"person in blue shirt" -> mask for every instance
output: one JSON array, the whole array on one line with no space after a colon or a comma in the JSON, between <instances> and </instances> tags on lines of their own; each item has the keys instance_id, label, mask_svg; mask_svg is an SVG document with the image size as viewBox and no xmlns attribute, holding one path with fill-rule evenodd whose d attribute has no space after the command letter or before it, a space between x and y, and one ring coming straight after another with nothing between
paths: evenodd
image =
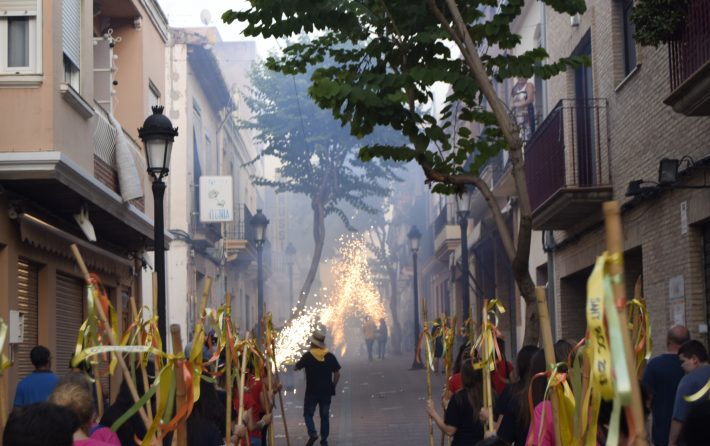
<instances>
[{"instance_id":1,"label":"person in blue shirt","mask_svg":"<svg viewBox=\"0 0 710 446\"><path fill-rule=\"evenodd\" d=\"M45 346L38 345L33 348L30 353L30 358L35 370L18 384L15 395L14 403L14 407L18 407L35 403L47 401L49 396L57 385L59 378L51 371L51 355L49 350Z\"/></svg>"},{"instance_id":2,"label":"person in blue shirt","mask_svg":"<svg viewBox=\"0 0 710 446\"><path fill-rule=\"evenodd\" d=\"M667 446L669 437L672 414L678 384L685 374L682 368L678 353L679 348L690 339L688 328L681 326L674 326L667 332L667 352L653 358L648 363L644 372L642 382L651 394L652 430L652 443L656 446Z\"/></svg>"},{"instance_id":3,"label":"person in blue shirt","mask_svg":"<svg viewBox=\"0 0 710 446\"><path fill-rule=\"evenodd\" d=\"M699 395L699 398L693 401L687 401L685 397L696 394L703 389L710 380L710 364L708 364L708 354L704 345L700 342L696 340L690 340L683 344L680 348L678 352L682 367L686 374L681 380L677 388L669 437L669 446L675 446L679 444L683 444L681 436L684 424L690 410L697 405L703 400L708 399L708 392Z\"/></svg>"}]
</instances>

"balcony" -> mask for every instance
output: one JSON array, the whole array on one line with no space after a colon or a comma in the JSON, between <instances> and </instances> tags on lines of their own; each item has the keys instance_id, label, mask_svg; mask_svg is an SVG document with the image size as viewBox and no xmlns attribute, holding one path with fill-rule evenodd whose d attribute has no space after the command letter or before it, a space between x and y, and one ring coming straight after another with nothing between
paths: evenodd
<instances>
[{"instance_id":1,"label":"balcony","mask_svg":"<svg viewBox=\"0 0 710 446\"><path fill-rule=\"evenodd\" d=\"M94 150L94 174L95 178L116 193L120 194L118 174L118 168L116 160L116 145L118 134L117 128L111 124L107 112L96 102L96 125L93 136ZM147 167L140 148L132 138L123 129L122 131L134 155L133 157L136 162L136 166L139 173L143 173L147 171ZM144 198L129 201L140 210L144 212Z\"/></svg>"},{"instance_id":2,"label":"balcony","mask_svg":"<svg viewBox=\"0 0 710 446\"><path fill-rule=\"evenodd\" d=\"M449 252L454 250L459 246L461 234L459 226L453 214L449 209L448 205L444 205L433 224L434 234L434 255L441 261L448 262L448 256Z\"/></svg>"},{"instance_id":3,"label":"balcony","mask_svg":"<svg viewBox=\"0 0 710 446\"><path fill-rule=\"evenodd\" d=\"M689 116L710 116L710 3L706 0L693 0L689 1L686 23L677 40L669 43L669 65L671 94L663 101L677 112Z\"/></svg>"},{"instance_id":4,"label":"balcony","mask_svg":"<svg viewBox=\"0 0 710 446\"><path fill-rule=\"evenodd\" d=\"M254 240L254 232L253 228L249 223L252 217L252 214L246 205L237 205L237 216L233 222L227 222L225 230L225 245L227 261L238 267L240 266L245 267L255 260L257 255Z\"/></svg>"},{"instance_id":5,"label":"balcony","mask_svg":"<svg viewBox=\"0 0 710 446\"><path fill-rule=\"evenodd\" d=\"M533 212L533 228L537 230L559 230L568 229L586 217L595 216L601 217L601 203L612 198L608 132L607 103L605 99L565 100L559 102L532 136L524 150L527 185Z\"/></svg>"}]
</instances>

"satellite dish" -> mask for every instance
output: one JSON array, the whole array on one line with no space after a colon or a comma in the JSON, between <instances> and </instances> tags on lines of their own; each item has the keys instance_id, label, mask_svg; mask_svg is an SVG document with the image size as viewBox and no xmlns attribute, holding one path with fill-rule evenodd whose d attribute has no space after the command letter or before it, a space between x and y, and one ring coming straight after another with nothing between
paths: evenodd
<instances>
[{"instance_id":1,"label":"satellite dish","mask_svg":"<svg viewBox=\"0 0 710 446\"><path fill-rule=\"evenodd\" d=\"M211 14L208 9L203 9L200 14L200 19L202 23L206 26L210 24L211 20Z\"/></svg>"}]
</instances>

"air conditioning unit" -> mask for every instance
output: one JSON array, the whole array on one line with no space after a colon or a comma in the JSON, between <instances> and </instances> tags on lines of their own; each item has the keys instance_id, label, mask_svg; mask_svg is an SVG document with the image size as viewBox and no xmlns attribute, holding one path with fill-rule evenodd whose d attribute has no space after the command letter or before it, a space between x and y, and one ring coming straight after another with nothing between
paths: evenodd
<instances>
[{"instance_id":1,"label":"air conditioning unit","mask_svg":"<svg viewBox=\"0 0 710 446\"><path fill-rule=\"evenodd\" d=\"M578 27L580 23L580 14L578 13L570 17L570 25L573 27Z\"/></svg>"}]
</instances>

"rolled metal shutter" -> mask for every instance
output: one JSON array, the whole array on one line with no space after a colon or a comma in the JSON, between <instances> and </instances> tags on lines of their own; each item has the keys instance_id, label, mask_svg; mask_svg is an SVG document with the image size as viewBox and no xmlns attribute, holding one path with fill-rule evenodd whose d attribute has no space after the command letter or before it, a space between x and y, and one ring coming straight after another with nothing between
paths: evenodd
<instances>
[{"instance_id":1,"label":"rolled metal shutter","mask_svg":"<svg viewBox=\"0 0 710 446\"><path fill-rule=\"evenodd\" d=\"M56 352L54 352L54 369L59 375L63 375L69 368L69 363L73 354L74 354L78 331L84 319L83 302L84 289L82 280L62 273L57 273L56 282L56 325L57 329L56 340Z\"/></svg>"},{"instance_id":2,"label":"rolled metal shutter","mask_svg":"<svg viewBox=\"0 0 710 446\"><path fill-rule=\"evenodd\" d=\"M17 310L24 314L24 335L23 342L18 344L16 355L14 359L14 365L17 371L17 378L20 380L32 372L34 367L30 359L30 352L38 343L38 300L39 266L21 257L18 261Z\"/></svg>"},{"instance_id":3,"label":"rolled metal shutter","mask_svg":"<svg viewBox=\"0 0 710 446\"><path fill-rule=\"evenodd\" d=\"M81 34L81 0L63 0L62 5L62 40L64 53L72 62L78 68L80 68Z\"/></svg>"}]
</instances>

